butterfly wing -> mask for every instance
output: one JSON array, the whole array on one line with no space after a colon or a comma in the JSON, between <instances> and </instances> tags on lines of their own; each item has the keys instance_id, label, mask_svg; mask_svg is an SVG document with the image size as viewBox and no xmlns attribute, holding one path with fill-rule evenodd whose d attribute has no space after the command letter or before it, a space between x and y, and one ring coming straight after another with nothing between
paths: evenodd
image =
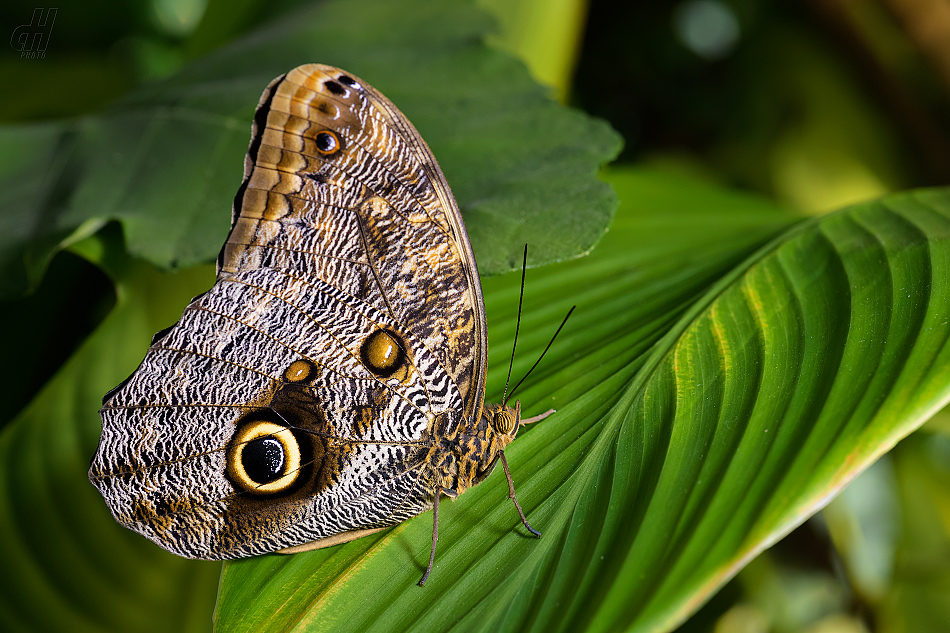
<instances>
[{"instance_id":1,"label":"butterfly wing","mask_svg":"<svg viewBox=\"0 0 950 633\"><path fill-rule=\"evenodd\" d=\"M232 229L220 255L218 280L210 291L192 301L175 327L156 336L140 368L103 400L103 434L89 474L118 520L172 551L193 558L230 558L261 553L399 522L430 507L434 488L427 462L436 437L479 414L485 387L485 319L477 273L460 213L431 152L405 117L375 89L335 68L307 64L275 80L266 89L257 110L243 182L235 201Z\"/></svg>"}]
</instances>

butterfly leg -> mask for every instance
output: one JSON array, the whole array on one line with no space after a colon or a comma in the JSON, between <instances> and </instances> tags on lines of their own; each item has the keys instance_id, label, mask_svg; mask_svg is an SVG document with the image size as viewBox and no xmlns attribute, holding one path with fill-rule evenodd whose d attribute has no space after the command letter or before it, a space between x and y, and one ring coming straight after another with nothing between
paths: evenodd
<instances>
[{"instance_id":1,"label":"butterfly leg","mask_svg":"<svg viewBox=\"0 0 950 633\"><path fill-rule=\"evenodd\" d=\"M434 519L432 540L429 563L427 568L424 574L418 583L420 587L424 585L432 570L434 563L436 549L436 545L438 537L438 516L439 502L442 492L442 487L436 487L433 509L433 513Z\"/></svg>"},{"instance_id":2,"label":"butterfly leg","mask_svg":"<svg viewBox=\"0 0 950 633\"><path fill-rule=\"evenodd\" d=\"M508 465L503 451L499 451L500 459L507 479L509 490L509 497L513 502L525 527L533 534L540 539L541 533L533 528L528 522L522 509L516 498L514 486ZM433 552L434 550L434 543L433 545Z\"/></svg>"}]
</instances>

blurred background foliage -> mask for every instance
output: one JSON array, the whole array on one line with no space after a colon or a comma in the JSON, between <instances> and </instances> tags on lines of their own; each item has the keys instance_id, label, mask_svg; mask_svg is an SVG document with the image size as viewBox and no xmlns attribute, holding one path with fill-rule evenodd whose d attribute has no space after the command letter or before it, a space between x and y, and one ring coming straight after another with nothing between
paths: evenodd
<instances>
[{"instance_id":1,"label":"blurred background foliage","mask_svg":"<svg viewBox=\"0 0 950 633\"><path fill-rule=\"evenodd\" d=\"M626 139L620 162L651 165L746 189L814 214L893 191L950 181L950 5L941 0L751 0L479 0L500 25L490 43L519 56L556 99L608 120ZM750 564L679 630L685 631L842 633L866 631L936 631L950 628L950 415L942 412L864 474L822 512ZM0 57L0 74L6 87L0 106L0 123L18 123L91 113L137 85L173 74L184 64L228 42L257 25L305 3L300 0L71 0L61 4L44 59L23 60L9 51ZM114 305L113 286L101 271L82 258L65 251L55 257L37 292L5 305L0 313L6 335L6 357L17 359L18 370L3 381L3 423L13 418ZM9 0L0 6L0 21L6 33L29 21L37 3Z\"/></svg>"}]
</instances>

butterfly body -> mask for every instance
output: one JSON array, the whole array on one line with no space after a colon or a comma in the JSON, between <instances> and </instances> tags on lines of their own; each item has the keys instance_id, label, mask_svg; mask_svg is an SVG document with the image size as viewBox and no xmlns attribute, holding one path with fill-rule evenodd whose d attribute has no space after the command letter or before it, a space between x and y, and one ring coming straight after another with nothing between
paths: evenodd
<instances>
[{"instance_id":1,"label":"butterfly body","mask_svg":"<svg viewBox=\"0 0 950 633\"><path fill-rule=\"evenodd\" d=\"M311 63L274 80L263 93L255 117L243 181L235 199L231 231L219 257L217 283L187 306L178 324L156 335L139 369L103 399L101 440L89 473L117 520L171 551L190 558L225 559L338 542L405 520L437 505L440 493L454 496L483 480L517 432L520 408L484 404L487 341L484 309L475 261L458 207L430 150L405 117L374 88L336 68Z\"/></svg>"}]
</instances>

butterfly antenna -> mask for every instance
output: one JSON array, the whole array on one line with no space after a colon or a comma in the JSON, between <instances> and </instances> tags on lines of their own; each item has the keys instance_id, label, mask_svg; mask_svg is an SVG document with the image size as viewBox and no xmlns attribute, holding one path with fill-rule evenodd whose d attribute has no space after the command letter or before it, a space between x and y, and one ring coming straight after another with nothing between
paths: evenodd
<instances>
[{"instance_id":1,"label":"butterfly antenna","mask_svg":"<svg viewBox=\"0 0 950 633\"><path fill-rule=\"evenodd\" d=\"M511 391L511 398L518 388L528 377L538 365L541 361L566 323L576 307L575 304L568 312L566 316L565 316L557 330L538 359L525 375L515 386Z\"/></svg>"},{"instance_id":2,"label":"butterfly antenna","mask_svg":"<svg viewBox=\"0 0 950 633\"><path fill-rule=\"evenodd\" d=\"M513 346L505 388L502 403L503 408L508 400L507 394L512 370L520 325L520 320L522 312L522 307L524 292L525 282L526 264L528 245L525 243L523 258L522 276L516 325L516 329Z\"/></svg>"}]
</instances>

